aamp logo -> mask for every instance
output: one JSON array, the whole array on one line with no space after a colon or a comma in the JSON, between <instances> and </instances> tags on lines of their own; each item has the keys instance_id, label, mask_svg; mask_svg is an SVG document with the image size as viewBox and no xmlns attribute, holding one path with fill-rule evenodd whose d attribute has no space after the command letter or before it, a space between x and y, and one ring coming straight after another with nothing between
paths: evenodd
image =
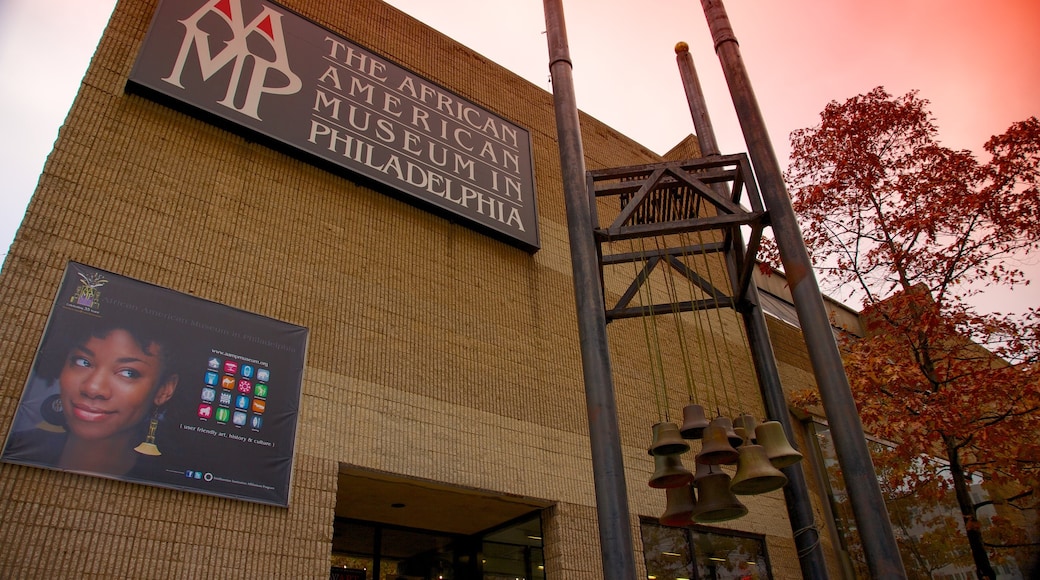
<instances>
[{"instance_id":1,"label":"aamp logo","mask_svg":"<svg viewBox=\"0 0 1040 580\"><path fill-rule=\"evenodd\" d=\"M185 34L173 71L162 80L183 89L182 73L194 47L204 81L208 81L214 74L230 64L233 66L226 94L219 104L259 120L258 109L261 97L265 94L289 95L297 93L302 87L302 79L290 70L281 19L283 15L265 6L251 22L246 23L240 0L209 0L193 14L180 22L185 28ZM211 13L223 19L233 36L215 55L211 51L208 33L200 27L200 22ZM273 59L251 52L249 44L252 37L270 48ZM242 80L248 60L252 60L252 72L244 88ZM246 90L241 106L236 106L239 90ZM269 75L272 70L281 74Z\"/></svg>"}]
</instances>

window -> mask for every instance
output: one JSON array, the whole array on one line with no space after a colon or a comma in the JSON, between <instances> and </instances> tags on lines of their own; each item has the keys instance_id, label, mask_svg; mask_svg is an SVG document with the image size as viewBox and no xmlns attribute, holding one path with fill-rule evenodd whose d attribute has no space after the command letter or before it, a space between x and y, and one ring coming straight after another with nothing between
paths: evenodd
<instances>
[{"instance_id":1,"label":"window","mask_svg":"<svg viewBox=\"0 0 1040 580\"><path fill-rule=\"evenodd\" d=\"M975 577L974 570L962 520L952 489L944 490L936 488L931 495L938 499L924 499L900 484L900 477L909 477L915 472L938 472L941 476L948 468L946 462L938 458L923 456L912 465L896 464L891 457L892 445L869 437L868 444L879 479L893 530L904 566L911 577L949 579ZM842 556L856 578L869 578L869 572L845 487L829 427L819 419L809 423L817 461L825 468L826 485L835 524L843 550ZM979 501L987 497L981 479L975 479L971 491L974 500ZM980 511L980 516L986 517L995 513L991 507ZM1008 561L1013 564L1015 560L1009 556Z\"/></svg>"},{"instance_id":2,"label":"window","mask_svg":"<svg viewBox=\"0 0 1040 580\"><path fill-rule=\"evenodd\" d=\"M766 580L771 579L764 541L761 536L696 526L683 528L663 526L653 520L645 520L640 524L648 580Z\"/></svg>"},{"instance_id":3,"label":"window","mask_svg":"<svg viewBox=\"0 0 1040 580\"><path fill-rule=\"evenodd\" d=\"M330 580L545 580L540 514L536 514L491 530L471 536L435 532L340 518L335 521Z\"/></svg>"}]
</instances>

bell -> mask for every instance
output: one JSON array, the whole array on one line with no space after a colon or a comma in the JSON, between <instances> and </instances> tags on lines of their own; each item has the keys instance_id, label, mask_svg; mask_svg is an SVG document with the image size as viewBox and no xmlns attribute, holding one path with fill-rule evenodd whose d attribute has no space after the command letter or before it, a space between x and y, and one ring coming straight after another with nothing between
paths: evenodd
<instances>
[{"instance_id":1,"label":"bell","mask_svg":"<svg viewBox=\"0 0 1040 580\"><path fill-rule=\"evenodd\" d=\"M709 473L695 482L698 500L693 511L693 521L700 523L707 523L718 522L735 519L748 514L748 508L742 504L730 490L730 476L719 469L715 470L709 466Z\"/></svg>"},{"instance_id":2,"label":"bell","mask_svg":"<svg viewBox=\"0 0 1040 580\"><path fill-rule=\"evenodd\" d=\"M683 453L689 450L689 444L681 438L677 424L667 422L662 422L653 425L653 442L648 452L651 455L675 455Z\"/></svg>"},{"instance_id":3,"label":"bell","mask_svg":"<svg viewBox=\"0 0 1040 580\"><path fill-rule=\"evenodd\" d=\"M725 428L727 436L730 442L731 446L736 447L740 445L744 442L742 437L737 434L734 429L732 420L728 417L720 416L712 420L712 424L717 424Z\"/></svg>"},{"instance_id":4,"label":"bell","mask_svg":"<svg viewBox=\"0 0 1040 580\"><path fill-rule=\"evenodd\" d=\"M739 433L739 429L743 429L746 435L745 440L747 440L746 437L750 437L750 443L756 443L756 435L755 431L757 424L757 420L753 415L747 414L742 414L734 419L734 430Z\"/></svg>"},{"instance_id":5,"label":"bell","mask_svg":"<svg viewBox=\"0 0 1040 580\"><path fill-rule=\"evenodd\" d=\"M743 495L749 495L765 493L779 489L787 483L788 478L770 463L764 447L760 445L745 445L740 448L739 453L738 469L731 482L731 490L734 494Z\"/></svg>"},{"instance_id":6,"label":"bell","mask_svg":"<svg viewBox=\"0 0 1040 580\"><path fill-rule=\"evenodd\" d=\"M710 465L729 464L735 463L739 456L737 450L733 447L728 438L724 427L717 425L714 420L704 432L702 447L696 458L696 462Z\"/></svg>"},{"instance_id":7,"label":"bell","mask_svg":"<svg viewBox=\"0 0 1040 580\"><path fill-rule=\"evenodd\" d=\"M743 442L739 445L743 445L746 443L751 443L748 439L746 430L740 426L734 426L734 431L738 437L740 437Z\"/></svg>"},{"instance_id":8,"label":"bell","mask_svg":"<svg viewBox=\"0 0 1040 580\"><path fill-rule=\"evenodd\" d=\"M654 455L655 471L648 483L651 488L665 488L669 489L687 485L693 480L693 474L683 466L680 455Z\"/></svg>"},{"instance_id":9,"label":"bell","mask_svg":"<svg viewBox=\"0 0 1040 580\"><path fill-rule=\"evenodd\" d=\"M713 473L717 473L721 471L721 468L717 468L714 466L698 462L697 461L696 465L694 477L694 482Z\"/></svg>"},{"instance_id":10,"label":"bell","mask_svg":"<svg viewBox=\"0 0 1040 580\"><path fill-rule=\"evenodd\" d=\"M684 526L693 524L692 514L696 506L696 502L693 488L689 485L683 485L678 487L666 489L667 504L665 512L660 516L659 521L662 525L671 526Z\"/></svg>"},{"instance_id":11,"label":"bell","mask_svg":"<svg viewBox=\"0 0 1040 580\"><path fill-rule=\"evenodd\" d=\"M790 466L800 461L803 455L791 446L785 434L782 424L776 421L769 421L756 426L756 435L759 442L765 449L771 463L778 468Z\"/></svg>"},{"instance_id":12,"label":"bell","mask_svg":"<svg viewBox=\"0 0 1040 580\"><path fill-rule=\"evenodd\" d=\"M703 406L695 404L691 404L684 407L683 412L684 421L680 429L681 436L685 439L702 439L703 432L709 423L706 418Z\"/></svg>"}]
</instances>

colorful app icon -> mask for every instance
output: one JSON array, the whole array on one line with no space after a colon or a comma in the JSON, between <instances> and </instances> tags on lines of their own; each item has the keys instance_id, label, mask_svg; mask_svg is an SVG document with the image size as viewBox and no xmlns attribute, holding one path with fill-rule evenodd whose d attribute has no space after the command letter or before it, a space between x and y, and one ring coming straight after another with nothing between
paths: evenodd
<instances>
[{"instance_id":1,"label":"colorful app icon","mask_svg":"<svg viewBox=\"0 0 1040 580\"><path fill-rule=\"evenodd\" d=\"M229 360L224 362L224 373L226 374L233 375L237 373L238 369L238 363L234 361Z\"/></svg>"},{"instance_id":2,"label":"colorful app icon","mask_svg":"<svg viewBox=\"0 0 1040 580\"><path fill-rule=\"evenodd\" d=\"M205 373L205 384L213 386L218 385L219 377L218 373L210 371Z\"/></svg>"},{"instance_id":3,"label":"colorful app icon","mask_svg":"<svg viewBox=\"0 0 1040 580\"><path fill-rule=\"evenodd\" d=\"M230 417L230 410L227 408L218 407L215 412L215 418L218 423L227 423Z\"/></svg>"},{"instance_id":4,"label":"colorful app icon","mask_svg":"<svg viewBox=\"0 0 1040 580\"><path fill-rule=\"evenodd\" d=\"M251 428L258 431L261 427L263 422L263 418L257 415L251 416L250 422Z\"/></svg>"},{"instance_id":5,"label":"colorful app icon","mask_svg":"<svg viewBox=\"0 0 1040 580\"><path fill-rule=\"evenodd\" d=\"M202 472L200 471L195 471L194 474L194 479L196 479L197 480L202 479Z\"/></svg>"},{"instance_id":6,"label":"colorful app icon","mask_svg":"<svg viewBox=\"0 0 1040 580\"><path fill-rule=\"evenodd\" d=\"M220 359L216 357L211 357L208 361L208 368L213 369L220 369Z\"/></svg>"},{"instance_id":7,"label":"colorful app icon","mask_svg":"<svg viewBox=\"0 0 1040 580\"><path fill-rule=\"evenodd\" d=\"M252 378L254 371L254 367L251 365L242 365L240 371L241 376L247 378Z\"/></svg>"},{"instance_id":8,"label":"colorful app icon","mask_svg":"<svg viewBox=\"0 0 1040 580\"><path fill-rule=\"evenodd\" d=\"M247 394L252 393L253 385L249 380L241 379L238 382L238 390L240 393Z\"/></svg>"},{"instance_id":9,"label":"colorful app icon","mask_svg":"<svg viewBox=\"0 0 1040 580\"><path fill-rule=\"evenodd\" d=\"M255 397L266 398L268 393L268 385L260 383L255 384Z\"/></svg>"},{"instance_id":10,"label":"colorful app icon","mask_svg":"<svg viewBox=\"0 0 1040 580\"><path fill-rule=\"evenodd\" d=\"M198 408L198 417L202 419L208 419L212 417L213 411L213 406L209 404L200 404Z\"/></svg>"},{"instance_id":11,"label":"colorful app icon","mask_svg":"<svg viewBox=\"0 0 1040 580\"><path fill-rule=\"evenodd\" d=\"M244 426L247 420L247 416L246 412L242 411L235 411L233 415L232 421L234 425L240 426Z\"/></svg>"},{"instance_id":12,"label":"colorful app icon","mask_svg":"<svg viewBox=\"0 0 1040 580\"><path fill-rule=\"evenodd\" d=\"M235 401L235 407L238 409L245 409L249 408L249 397L244 395L239 395Z\"/></svg>"},{"instance_id":13,"label":"colorful app icon","mask_svg":"<svg viewBox=\"0 0 1040 580\"><path fill-rule=\"evenodd\" d=\"M230 406L232 403L233 395L229 392L220 392L219 403L222 406Z\"/></svg>"},{"instance_id":14,"label":"colorful app icon","mask_svg":"<svg viewBox=\"0 0 1040 580\"><path fill-rule=\"evenodd\" d=\"M192 478L193 476L194 471L192 470L186 470L185 475L188 478Z\"/></svg>"},{"instance_id":15,"label":"colorful app icon","mask_svg":"<svg viewBox=\"0 0 1040 580\"><path fill-rule=\"evenodd\" d=\"M222 388L227 389L234 389L235 381L234 377L225 375L221 380L221 384Z\"/></svg>"},{"instance_id":16,"label":"colorful app icon","mask_svg":"<svg viewBox=\"0 0 1040 580\"><path fill-rule=\"evenodd\" d=\"M270 371L267 369L258 369L256 375L257 380L260 382L268 382L270 378Z\"/></svg>"},{"instance_id":17,"label":"colorful app icon","mask_svg":"<svg viewBox=\"0 0 1040 580\"><path fill-rule=\"evenodd\" d=\"M252 411L255 413L260 413L260 414L264 413L266 406L266 401L258 399L254 399L252 403Z\"/></svg>"},{"instance_id":18,"label":"colorful app icon","mask_svg":"<svg viewBox=\"0 0 1040 580\"><path fill-rule=\"evenodd\" d=\"M211 387L203 387L201 395L201 399L206 402L211 402L215 401L217 394L216 389Z\"/></svg>"}]
</instances>

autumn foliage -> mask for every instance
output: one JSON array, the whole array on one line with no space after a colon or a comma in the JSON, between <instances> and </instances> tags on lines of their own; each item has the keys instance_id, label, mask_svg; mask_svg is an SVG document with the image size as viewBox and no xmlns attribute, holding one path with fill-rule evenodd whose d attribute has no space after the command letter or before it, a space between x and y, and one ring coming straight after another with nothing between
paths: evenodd
<instances>
[{"instance_id":1,"label":"autumn foliage","mask_svg":"<svg viewBox=\"0 0 1040 580\"><path fill-rule=\"evenodd\" d=\"M912 93L897 98L880 89L825 107L819 125L792 133L792 159L786 177L806 244L828 290L862 299L866 336L844 343L845 367L866 429L875 436L897 443L885 459L883 488L918 498L955 496L967 534L971 560L980 575L993 577L992 558L1000 559L1011 545L1036 554L1036 531L1010 507L1035 509L1040 495L1040 313L1036 307L1010 314L977 312L969 299L988 287L1026 285L1029 281L1017 264L1022 255L1040 250L1040 121L1035 117L1016 123L984 144L989 160L981 163L972 153L942 147L925 100ZM999 527L979 518L979 505L970 495L972 483L980 481L1002 508ZM946 460L940 468L920 469L925 455ZM801 403L812 403L812 394L801 394Z\"/></svg>"}]
</instances>

